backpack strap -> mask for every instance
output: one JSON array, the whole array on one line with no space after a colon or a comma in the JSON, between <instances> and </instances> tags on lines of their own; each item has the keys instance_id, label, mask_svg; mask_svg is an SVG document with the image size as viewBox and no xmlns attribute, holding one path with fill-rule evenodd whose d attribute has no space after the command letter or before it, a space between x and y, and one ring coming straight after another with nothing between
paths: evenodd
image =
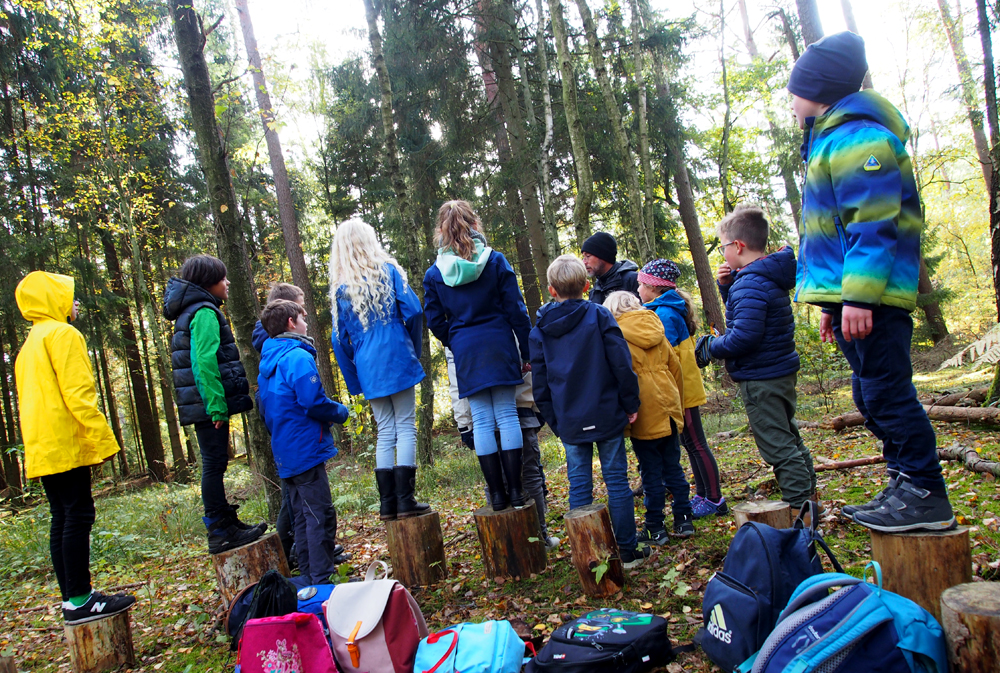
<instances>
[{"instance_id":1,"label":"backpack strap","mask_svg":"<svg viewBox=\"0 0 1000 673\"><path fill-rule=\"evenodd\" d=\"M830 588L838 586L842 587L865 583L863 579L856 578L842 573L825 573L810 577L802 581L793 593L787 605L781 613L778 619L779 623L791 614L803 606L825 596Z\"/></svg>"},{"instance_id":2,"label":"backpack strap","mask_svg":"<svg viewBox=\"0 0 1000 673\"><path fill-rule=\"evenodd\" d=\"M821 641L793 659L786 666L785 671L797 671L815 670L821 664L845 649L853 641L857 640L884 623L893 621L894 617L878 595L871 593L853 611L850 617L836 627L836 636ZM856 583L862 583L855 578Z\"/></svg>"},{"instance_id":3,"label":"backpack strap","mask_svg":"<svg viewBox=\"0 0 1000 673\"><path fill-rule=\"evenodd\" d=\"M439 660L430 668L421 673L434 673L448 658L456 647L459 637L458 632L452 629L448 629L431 634L427 638L427 644L435 644L441 638L449 634L455 636L447 650Z\"/></svg>"},{"instance_id":4,"label":"backpack strap","mask_svg":"<svg viewBox=\"0 0 1000 673\"><path fill-rule=\"evenodd\" d=\"M813 541L818 544L823 549L834 568L836 573L845 574L845 571L834 555L832 551L821 535L815 532L813 533Z\"/></svg>"},{"instance_id":5,"label":"backpack strap","mask_svg":"<svg viewBox=\"0 0 1000 673\"><path fill-rule=\"evenodd\" d=\"M388 565L383 561L377 560L371 563L366 573L364 581L368 583L377 579L377 571L376 567L380 564L384 574L382 578L383 580L388 578Z\"/></svg>"}]
</instances>

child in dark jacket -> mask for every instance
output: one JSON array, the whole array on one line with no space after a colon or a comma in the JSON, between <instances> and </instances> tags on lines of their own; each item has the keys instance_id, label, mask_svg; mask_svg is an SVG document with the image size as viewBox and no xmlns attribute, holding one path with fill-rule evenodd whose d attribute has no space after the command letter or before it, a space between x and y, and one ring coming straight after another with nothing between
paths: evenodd
<instances>
[{"instance_id":1,"label":"child in dark jacket","mask_svg":"<svg viewBox=\"0 0 1000 673\"><path fill-rule=\"evenodd\" d=\"M522 436L515 403L515 392L529 361L528 339L531 323L513 270L502 254L486 246L476 234L481 232L480 220L466 201L448 201L438 211L436 242L439 247L437 259L424 276L424 310L429 330L453 353L460 398L469 398L473 422L474 447L489 489L492 508L498 511L511 505L518 507L525 505L521 479ZM502 450L498 451L494 432L499 429Z\"/></svg>"},{"instance_id":2,"label":"child in dark jacket","mask_svg":"<svg viewBox=\"0 0 1000 673\"><path fill-rule=\"evenodd\" d=\"M569 506L573 509L593 503L592 448L596 445L608 494L608 507L622 562L628 569L639 565L651 554L648 546L637 547L633 498L627 475L627 460L623 435L626 425L635 422L640 413L639 386L627 344L610 311L602 306L582 299L588 273L582 262L572 255L561 255L547 269L548 291L556 300L539 309L537 324L529 333L534 396L543 418L564 444L570 485Z\"/></svg>"},{"instance_id":3,"label":"child in dark jacket","mask_svg":"<svg viewBox=\"0 0 1000 673\"><path fill-rule=\"evenodd\" d=\"M724 360L728 374L738 383L754 438L762 457L772 467L784 501L789 502L795 516L806 500L815 500L816 477L810 452L802 441L795 419L797 374L800 360L794 344L794 319L789 295L795 284L795 259L793 251L787 246L769 256L765 251L769 226L763 211L757 207L741 206L719 223L718 230L725 261L717 271L719 288L726 306L727 332L720 337L702 336L701 351L708 347L712 357Z\"/></svg>"},{"instance_id":4,"label":"child in dark jacket","mask_svg":"<svg viewBox=\"0 0 1000 673\"><path fill-rule=\"evenodd\" d=\"M294 524L300 574L312 584L328 583L335 569L335 541L329 536L327 520L334 515L325 463L337 454L330 428L333 423L343 423L349 416L345 406L327 398L319 380L312 341L306 334L305 310L295 302L279 300L267 305L260 318L270 338L264 342L258 384L260 391L260 412L271 435L272 450L279 475L288 489Z\"/></svg>"}]
</instances>

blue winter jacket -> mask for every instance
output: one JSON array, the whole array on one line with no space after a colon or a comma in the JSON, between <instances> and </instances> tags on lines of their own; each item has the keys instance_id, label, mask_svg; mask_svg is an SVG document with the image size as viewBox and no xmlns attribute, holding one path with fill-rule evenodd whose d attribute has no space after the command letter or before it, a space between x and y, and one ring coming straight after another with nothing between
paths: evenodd
<instances>
[{"instance_id":1,"label":"blue winter jacket","mask_svg":"<svg viewBox=\"0 0 1000 673\"><path fill-rule=\"evenodd\" d=\"M639 386L628 345L610 311L602 306L582 299L572 299L548 303L539 310L536 326L530 334L533 392L536 404L545 420L560 439L567 444L586 444L621 436L628 422L627 416L639 410Z\"/></svg>"},{"instance_id":2,"label":"blue winter jacket","mask_svg":"<svg viewBox=\"0 0 1000 673\"><path fill-rule=\"evenodd\" d=\"M252 335L252 344L259 354L262 353L263 345L266 340L270 338L266 331L262 326L262 322L258 320L255 325Z\"/></svg>"},{"instance_id":3,"label":"blue winter jacket","mask_svg":"<svg viewBox=\"0 0 1000 673\"><path fill-rule=\"evenodd\" d=\"M646 308L654 311L664 324L665 334L672 347L676 347L691 336L686 323L687 307L685 301L676 291L668 290L660 296L645 304Z\"/></svg>"},{"instance_id":4,"label":"blue winter jacket","mask_svg":"<svg viewBox=\"0 0 1000 673\"><path fill-rule=\"evenodd\" d=\"M712 342L711 353L715 359L724 359L726 368L734 381L775 379L798 371L800 363L794 340L794 320L789 292L795 287L796 262L793 250L786 246L779 251L756 260L736 272L732 284L718 286L726 306L727 332Z\"/></svg>"},{"instance_id":5,"label":"blue winter jacket","mask_svg":"<svg viewBox=\"0 0 1000 673\"><path fill-rule=\"evenodd\" d=\"M334 353L349 391L352 395L363 394L369 400L388 396L413 387L426 377L419 360L422 343L422 311L419 299L394 265L387 263L384 268L392 285L392 295L387 309L388 319L377 320L372 316L366 331L347 297L343 284L337 291L337 319L336 332L331 338Z\"/></svg>"},{"instance_id":6,"label":"blue winter jacket","mask_svg":"<svg viewBox=\"0 0 1000 673\"><path fill-rule=\"evenodd\" d=\"M514 272L502 253L477 245L477 259L470 262L444 252L440 253L436 262L427 271L424 278L424 310L429 329L454 355L459 397L464 398L482 390L496 386L517 386L523 383L521 365L530 359L528 343L531 324Z\"/></svg>"},{"instance_id":7,"label":"blue winter jacket","mask_svg":"<svg viewBox=\"0 0 1000 673\"><path fill-rule=\"evenodd\" d=\"M337 452L329 426L334 423L343 423L349 416L347 407L326 397L317 369L315 348L295 338L276 337L267 339L264 343L258 379L260 405L259 410L271 435L271 445L279 476L284 479L295 476L335 456Z\"/></svg>"}]
</instances>

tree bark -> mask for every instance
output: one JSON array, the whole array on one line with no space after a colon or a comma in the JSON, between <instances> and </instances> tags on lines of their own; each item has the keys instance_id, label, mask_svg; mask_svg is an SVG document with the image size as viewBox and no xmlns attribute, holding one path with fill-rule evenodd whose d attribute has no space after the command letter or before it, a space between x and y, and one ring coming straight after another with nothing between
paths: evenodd
<instances>
[{"instance_id":1,"label":"tree bark","mask_svg":"<svg viewBox=\"0 0 1000 673\"><path fill-rule=\"evenodd\" d=\"M238 208L227 160L227 153L216 121L214 97L203 49L206 38L202 31L200 18L189 0L168 0L169 7L199 153L200 164L205 174L219 253L228 270L228 277L232 282L227 306L231 316L243 364L252 387L256 384L259 366L259 357L252 344L252 332L258 317L259 309L255 295L254 282L246 251L244 229L237 217ZM266 430L256 412L244 413L244 422L249 423L254 466L264 483L270 517L275 518L280 507L280 496L277 473Z\"/></svg>"},{"instance_id":2,"label":"tree bark","mask_svg":"<svg viewBox=\"0 0 1000 673\"><path fill-rule=\"evenodd\" d=\"M211 555L211 559L218 583L220 595L227 607L245 586L258 582L268 570L276 570L285 577L290 577L290 571L279 536L274 531L246 545Z\"/></svg>"},{"instance_id":3,"label":"tree bark","mask_svg":"<svg viewBox=\"0 0 1000 673\"><path fill-rule=\"evenodd\" d=\"M816 0L796 0L804 46L807 47L820 39L824 36L824 32L819 14Z\"/></svg>"},{"instance_id":4,"label":"tree bark","mask_svg":"<svg viewBox=\"0 0 1000 673\"><path fill-rule=\"evenodd\" d=\"M995 670L1000 659L1000 584L994 582L972 582L949 588L941 594L940 602L941 612L940 618L947 642L950 670L963 673L988 673Z\"/></svg>"},{"instance_id":5,"label":"tree bark","mask_svg":"<svg viewBox=\"0 0 1000 673\"><path fill-rule=\"evenodd\" d=\"M445 554L439 513L431 511L421 515L386 521L386 539L393 570L393 577L408 588L432 585L447 578L447 564Z\"/></svg>"},{"instance_id":6,"label":"tree bark","mask_svg":"<svg viewBox=\"0 0 1000 673\"><path fill-rule=\"evenodd\" d=\"M123 477L127 477L129 473L125 451L125 445L114 391L111 381L107 357L102 335L100 346L98 350L100 367L99 372L103 379L105 388L108 392L106 396L108 411L108 418L119 446L118 456Z\"/></svg>"},{"instance_id":7,"label":"tree bark","mask_svg":"<svg viewBox=\"0 0 1000 673\"><path fill-rule=\"evenodd\" d=\"M474 517L478 534L486 578L507 577L524 579L544 571L547 563L547 558L544 540L540 539L537 510L532 501L528 500L529 506L508 508L501 511L494 511L490 505L475 510Z\"/></svg>"},{"instance_id":8,"label":"tree bark","mask_svg":"<svg viewBox=\"0 0 1000 673\"><path fill-rule=\"evenodd\" d=\"M725 54L726 37L725 22L725 0L720 0L720 41L719 56L721 68L724 108L724 114L718 166L720 186L722 197L723 214L727 214L733 212L735 206L731 197L729 170L729 142L732 125L732 109L728 81L728 72Z\"/></svg>"},{"instance_id":9,"label":"tree bark","mask_svg":"<svg viewBox=\"0 0 1000 673\"><path fill-rule=\"evenodd\" d=\"M137 664L133 645L131 629L131 609L108 617L64 627L64 634L69 649L71 669L75 673L89 673L97 671L117 670L124 664L127 669Z\"/></svg>"},{"instance_id":10,"label":"tree bark","mask_svg":"<svg viewBox=\"0 0 1000 673\"><path fill-rule=\"evenodd\" d=\"M932 339L935 345L939 343L949 335L949 331L938 301L928 301L922 308L929 326ZM921 254L918 281L918 295L930 295L934 290L923 255Z\"/></svg>"},{"instance_id":11,"label":"tree bark","mask_svg":"<svg viewBox=\"0 0 1000 673\"><path fill-rule=\"evenodd\" d=\"M792 512L790 504L782 501L765 500L741 503L732 509L737 528L748 522L756 522L766 524L774 528L785 529L792 527Z\"/></svg>"},{"instance_id":12,"label":"tree bark","mask_svg":"<svg viewBox=\"0 0 1000 673\"><path fill-rule=\"evenodd\" d=\"M615 594L622 589L626 581L619 550L614 535L607 506L602 503L596 503L567 511L564 517L567 537L570 545L573 565L577 571L585 594L592 597L607 597ZM598 578L598 571L603 570L603 574Z\"/></svg>"},{"instance_id":13,"label":"tree bark","mask_svg":"<svg viewBox=\"0 0 1000 673\"><path fill-rule=\"evenodd\" d=\"M554 131L554 123L549 78L549 67L545 36L545 16L542 0L535 0L537 18L536 35L536 52L540 73L544 120L544 135L538 151L539 174L541 181L542 199L549 258L553 261L561 252L561 245L559 240L554 203L552 193L549 157L553 147Z\"/></svg>"},{"instance_id":14,"label":"tree bark","mask_svg":"<svg viewBox=\"0 0 1000 673\"><path fill-rule=\"evenodd\" d=\"M800 53L796 36L787 12L783 8L779 8L772 16L779 16L782 26L782 33L789 47L793 63L798 60Z\"/></svg>"},{"instance_id":15,"label":"tree bark","mask_svg":"<svg viewBox=\"0 0 1000 673\"><path fill-rule=\"evenodd\" d=\"M853 11L852 5L850 0L841 0L842 13L843 13L848 30L860 36L860 33ZM873 85L870 70L864 76L862 85L862 89L872 89Z\"/></svg>"},{"instance_id":16,"label":"tree bark","mask_svg":"<svg viewBox=\"0 0 1000 673\"><path fill-rule=\"evenodd\" d=\"M631 16L631 36L633 44L633 55L635 80L637 91L638 131L638 146L643 175L643 215L652 247L652 252L655 257L658 240L656 235L653 211L655 179L650 156L650 141L647 112L647 97L645 73L645 60L642 46L643 36L642 25L637 0L629 0Z\"/></svg>"},{"instance_id":17,"label":"tree bark","mask_svg":"<svg viewBox=\"0 0 1000 673\"><path fill-rule=\"evenodd\" d=\"M8 487L13 488L17 497L22 493L23 485L21 479L18 457L17 453L7 451L18 443L17 425L18 421L14 414L11 402L11 392L13 388L8 382L8 370L2 342L0 345L0 391L3 397L3 412L7 421L5 425L5 436L0 439L4 440L2 463ZM11 342L8 352L13 354L19 346L16 342ZM12 330L8 330L8 336L13 334Z\"/></svg>"}]
</instances>

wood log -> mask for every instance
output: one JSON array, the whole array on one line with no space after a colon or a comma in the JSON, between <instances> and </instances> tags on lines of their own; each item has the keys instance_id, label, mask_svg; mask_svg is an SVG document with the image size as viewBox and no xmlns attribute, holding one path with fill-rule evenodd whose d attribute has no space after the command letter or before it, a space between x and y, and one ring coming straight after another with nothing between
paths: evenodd
<instances>
[{"instance_id":1,"label":"wood log","mask_svg":"<svg viewBox=\"0 0 1000 673\"><path fill-rule=\"evenodd\" d=\"M269 570L276 570L286 577L291 573L278 534L274 532L243 546L211 556L221 595L226 606L231 602L244 587L259 581L263 574Z\"/></svg>"},{"instance_id":2,"label":"wood log","mask_svg":"<svg viewBox=\"0 0 1000 673\"><path fill-rule=\"evenodd\" d=\"M592 597L608 597L621 590L625 583L624 569L612 527L609 512L605 504L595 503L567 511L564 517L566 532L570 545L573 564L577 571L585 594ZM597 579L597 570L603 565L606 569L598 583Z\"/></svg>"},{"instance_id":3,"label":"wood log","mask_svg":"<svg viewBox=\"0 0 1000 673\"><path fill-rule=\"evenodd\" d=\"M16 665L12 656L0 656L0 673L18 673Z\"/></svg>"},{"instance_id":4,"label":"wood log","mask_svg":"<svg viewBox=\"0 0 1000 673\"><path fill-rule=\"evenodd\" d=\"M870 530L871 538L872 558L881 565L883 576L883 588L913 600L930 612L940 621L940 601L942 593L948 588L972 581L972 563L968 528L963 526L950 531L931 532L923 531L893 534Z\"/></svg>"},{"instance_id":5,"label":"wood log","mask_svg":"<svg viewBox=\"0 0 1000 673\"><path fill-rule=\"evenodd\" d=\"M971 401L978 405L985 401L988 390L987 388L977 388L961 392L943 395L939 397L932 397L925 401L922 398L920 403L938 406L955 406L966 401Z\"/></svg>"},{"instance_id":6,"label":"wood log","mask_svg":"<svg viewBox=\"0 0 1000 673\"><path fill-rule=\"evenodd\" d=\"M478 533L486 577L527 577L534 573L540 573L545 570L547 562L546 550L540 532L537 510L532 499L528 499L523 507L510 508L497 512L489 506L478 509L473 513Z\"/></svg>"},{"instance_id":7,"label":"wood log","mask_svg":"<svg viewBox=\"0 0 1000 673\"><path fill-rule=\"evenodd\" d=\"M761 523L780 529L791 528L792 524L791 506L783 501L762 500L744 502L732 508L737 528L750 521Z\"/></svg>"},{"instance_id":8,"label":"wood log","mask_svg":"<svg viewBox=\"0 0 1000 673\"><path fill-rule=\"evenodd\" d=\"M69 648L71 665L73 673L95 673L119 668L121 665L134 666L136 662L131 633L130 609L110 616L80 624L64 626L64 633Z\"/></svg>"},{"instance_id":9,"label":"wood log","mask_svg":"<svg viewBox=\"0 0 1000 673\"><path fill-rule=\"evenodd\" d=\"M1000 425L1000 409L991 407L963 407L932 405L924 404L924 410L932 421L970 423L980 423ZM825 420L822 424L823 428L840 431L850 427L863 425L864 419L860 412L853 412Z\"/></svg>"},{"instance_id":10,"label":"wood log","mask_svg":"<svg viewBox=\"0 0 1000 673\"><path fill-rule=\"evenodd\" d=\"M993 582L977 582L958 585L948 589L941 595L941 621L946 637L950 670L956 673L984 673L997 671L1000 666L1000 584Z\"/></svg>"},{"instance_id":11,"label":"wood log","mask_svg":"<svg viewBox=\"0 0 1000 673\"><path fill-rule=\"evenodd\" d=\"M886 462L884 456L873 456L860 459L841 461L834 461L826 459L820 456L814 456L815 463L814 468L815 472L844 469L882 463Z\"/></svg>"},{"instance_id":12,"label":"wood log","mask_svg":"<svg viewBox=\"0 0 1000 673\"><path fill-rule=\"evenodd\" d=\"M938 459L949 461L960 461L967 470L974 472L988 474L1000 478L1000 462L986 460L981 457L975 448L965 446L955 443L948 447L937 449ZM860 459L841 461L833 461L817 455L813 457L816 462L815 471L837 470L882 463L886 462L884 456L872 456Z\"/></svg>"},{"instance_id":13,"label":"wood log","mask_svg":"<svg viewBox=\"0 0 1000 673\"><path fill-rule=\"evenodd\" d=\"M393 577L408 588L431 585L447 578L447 570L440 516L437 512L431 511L421 515L386 521L387 539L393 570Z\"/></svg>"}]
</instances>

